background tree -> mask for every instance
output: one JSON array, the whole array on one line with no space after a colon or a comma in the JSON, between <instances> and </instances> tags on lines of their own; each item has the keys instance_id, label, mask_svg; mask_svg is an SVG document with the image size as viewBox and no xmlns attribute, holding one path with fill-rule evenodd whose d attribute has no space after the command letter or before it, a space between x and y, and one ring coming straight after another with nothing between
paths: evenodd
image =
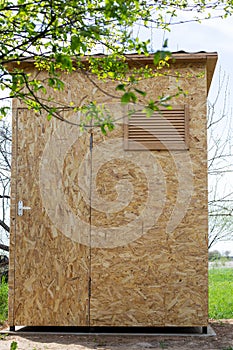
<instances>
[{"instance_id":1,"label":"background tree","mask_svg":"<svg viewBox=\"0 0 233 350\"><path fill-rule=\"evenodd\" d=\"M9 214L10 192L10 177L11 165L10 161L11 155L11 127L9 121L2 120L0 123L0 249L5 251L9 251L8 243L9 237Z\"/></svg>"},{"instance_id":2,"label":"background tree","mask_svg":"<svg viewBox=\"0 0 233 350\"><path fill-rule=\"evenodd\" d=\"M49 118L53 116L63 120L63 116L59 112L58 103L48 94L48 87L61 90L65 83L61 80L60 71L70 72L81 70L88 75L95 74L100 79L113 79L119 81L117 89L121 91L120 100L125 103L136 101L141 92L136 89L136 82L142 77L156 75L160 61L169 57L170 53L166 48L167 44L165 39L163 48L154 53L155 70L138 68L137 72L131 72L125 59L128 53L133 52L148 55L150 44L149 40L140 40L134 29L141 26L167 29L179 11L193 13L193 20L200 20L200 13L203 18L210 18L210 13L225 16L232 14L233 5L231 0L195 0L191 2L187 0L180 1L176 0L151 1L143 0L48 0L0 0L0 89L9 88L11 98L16 97L23 101L29 107L38 112L45 110ZM42 82L38 77L32 77L23 70L23 61L33 60L38 69L46 69L48 73L48 78ZM163 96L154 101L148 101L148 107L155 110L160 103L166 104ZM114 126L108 116L107 120L97 120L102 129ZM86 110L89 106L93 107L92 101L82 101ZM0 111L2 115L6 115L8 106L1 106ZM72 107L75 111L83 107L73 101ZM93 56L93 53L104 52L106 57ZM38 92L42 92L42 97L38 97ZM65 108L72 108L70 106L59 106ZM87 63L89 68L85 70Z\"/></svg>"},{"instance_id":3,"label":"background tree","mask_svg":"<svg viewBox=\"0 0 233 350\"><path fill-rule=\"evenodd\" d=\"M208 260L211 261L215 261L220 260L221 256L222 256L220 252L217 250L212 250L214 251L210 251L208 254Z\"/></svg>"},{"instance_id":4,"label":"background tree","mask_svg":"<svg viewBox=\"0 0 233 350\"><path fill-rule=\"evenodd\" d=\"M231 123L232 117L232 111L230 105L230 95L228 87L228 77L220 72L219 77L219 87L212 102L208 101L208 125L209 147L209 162L208 166L209 182L209 248L219 241L233 240L233 189L231 180L233 169L233 132Z\"/></svg>"}]
</instances>

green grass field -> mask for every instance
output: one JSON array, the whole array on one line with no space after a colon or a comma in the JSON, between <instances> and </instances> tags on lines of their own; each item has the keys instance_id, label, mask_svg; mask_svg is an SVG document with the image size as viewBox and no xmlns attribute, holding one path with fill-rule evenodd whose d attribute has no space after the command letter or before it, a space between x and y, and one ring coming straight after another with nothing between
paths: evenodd
<instances>
[{"instance_id":1,"label":"green grass field","mask_svg":"<svg viewBox=\"0 0 233 350\"><path fill-rule=\"evenodd\" d=\"M214 268L209 270L209 317L215 319L220 319L227 318L225 319L233 318L233 268Z\"/></svg>"}]
</instances>

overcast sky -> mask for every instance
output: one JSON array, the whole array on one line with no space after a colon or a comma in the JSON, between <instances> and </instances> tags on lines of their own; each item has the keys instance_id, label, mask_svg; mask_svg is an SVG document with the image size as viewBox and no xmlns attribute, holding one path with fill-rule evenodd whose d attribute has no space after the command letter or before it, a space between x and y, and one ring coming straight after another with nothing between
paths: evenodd
<instances>
[{"instance_id":1,"label":"overcast sky","mask_svg":"<svg viewBox=\"0 0 233 350\"><path fill-rule=\"evenodd\" d=\"M216 51L219 56L216 72L217 74L220 65L230 76L230 82L233 87L233 44L233 17L225 19L212 19L204 21L200 24L198 23L187 23L173 26L171 33L166 35L169 40L169 48L173 51L183 50L191 52L198 51L206 51L211 52ZM216 81L217 75L215 73L214 80ZM213 83L212 91L215 87Z\"/></svg>"}]
</instances>

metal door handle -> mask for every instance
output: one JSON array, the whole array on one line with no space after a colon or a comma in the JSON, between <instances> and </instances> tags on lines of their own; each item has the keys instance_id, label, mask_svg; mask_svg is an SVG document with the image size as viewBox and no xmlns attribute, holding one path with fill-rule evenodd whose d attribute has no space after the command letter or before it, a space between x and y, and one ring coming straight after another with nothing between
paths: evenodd
<instances>
[{"instance_id":1,"label":"metal door handle","mask_svg":"<svg viewBox=\"0 0 233 350\"><path fill-rule=\"evenodd\" d=\"M31 207L25 206L23 206L23 201L20 200L18 203L18 216L22 216L23 215L23 211L26 210L31 210Z\"/></svg>"}]
</instances>

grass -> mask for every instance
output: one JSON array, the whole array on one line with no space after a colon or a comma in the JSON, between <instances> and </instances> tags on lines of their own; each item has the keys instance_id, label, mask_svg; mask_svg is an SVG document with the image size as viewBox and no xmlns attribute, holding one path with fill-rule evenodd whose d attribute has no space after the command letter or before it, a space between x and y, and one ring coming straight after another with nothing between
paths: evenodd
<instances>
[{"instance_id":1,"label":"grass","mask_svg":"<svg viewBox=\"0 0 233 350\"><path fill-rule=\"evenodd\" d=\"M3 281L2 282L0 285L0 324L4 323L8 316L8 284Z\"/></svg>"},{"instance_id":2,"label":"grass","mask_svg":"<svg viewBox=\"0 0 233 350\"><path fill-rule=\"evenodd\" d=\"M222 319L227 318L225 319L233 318L233 268L214 268L209 270L209 317L215 319Z\"/></svg>"}]
</instances>

